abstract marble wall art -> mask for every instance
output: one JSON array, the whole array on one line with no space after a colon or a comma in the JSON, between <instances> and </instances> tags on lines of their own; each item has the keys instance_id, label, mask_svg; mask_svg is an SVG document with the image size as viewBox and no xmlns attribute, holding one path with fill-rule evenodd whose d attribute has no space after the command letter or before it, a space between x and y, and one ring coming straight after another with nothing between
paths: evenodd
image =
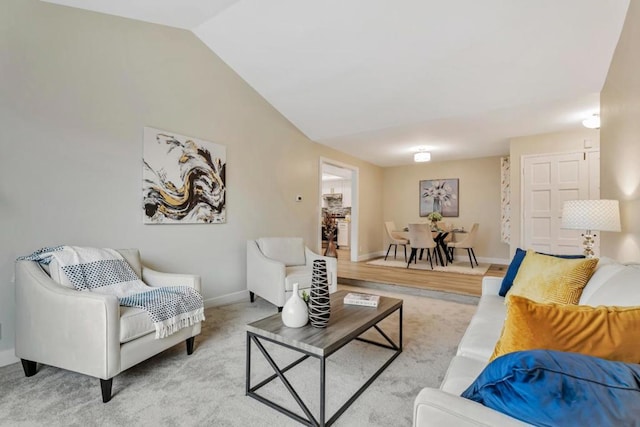
<instances>
[{"instance_id":1,"label":"abstract marble wall art","mask_svg":"<svg viewBox=\"0 0 640 427\"><path fill-rule=\"evenodd\" d=\"M219 144L145 126L143 141L143 220L144 224L201 224L222 223L226 222L226 147Z\"/></svg>"}]
</instances>

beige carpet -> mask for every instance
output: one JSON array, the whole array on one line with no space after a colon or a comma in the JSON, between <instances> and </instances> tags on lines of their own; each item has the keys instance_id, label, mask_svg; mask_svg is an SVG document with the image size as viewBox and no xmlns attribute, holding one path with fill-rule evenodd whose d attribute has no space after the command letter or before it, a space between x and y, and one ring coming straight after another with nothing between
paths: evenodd
<instances>
[{"instance_id":1,"label":"beige carpet","mask_svg":"<svg viewBox=\"0 0 640 427\"><path fill-rule=\"evenodd\" d=\"M98 379L40 364L36 376L26 378L19 363L0 368L0 426L298 426L297 422L245 395L246 324L274 313L276 307L258 298L255 303L244 302L206 309L207 318L202 334L197 337L195 351L187 357L184 344L178 345L118 375L113 382L113 399L107 404L102 403ZM341 288L404 298L404 351L371 385L336 422L334 426L411 426L413 402L420 389L426 386L438 387L474 310L477 298L459 298L456 302L424 297L418 290L409 290L404 294L382 290L341 286ZM332 412L377 369L387 350L359 342L349 344L329 358L327 364L327 411ZM305 398L318 399L318 361L309 359L287 373L287 377ZM257 380L273 372L256 350L252 358L252 373ZM275 381L267 392L295 408L281 384ZM269 348L280 365L296 356L291 351ZM390 336L396 338L395 328L389 327ZM311 404L310 409L316 414L317 404Z\"/></svg>"},{"instance_id":2,"label":"beige carpet","mask_svg":"<svg viewBox=\"0 0 640 427\"><path fill-rule=\"evenodd\" d=\"M484 276L490 267L490 264L480 262L478 266L471 267L469 262L459 261L456 260L454 263L443 267L434 263L433 267L433 271ZM387 259L385 262L384 258L377 259L367 262L368 265L403 268L407 269L407 263L401 260ZM431 265L427 260L423 259L424 260L418 260L417 263L411 263L408 269L421 270L427 270L431 271Z\"/></svg>"}]
</instances>

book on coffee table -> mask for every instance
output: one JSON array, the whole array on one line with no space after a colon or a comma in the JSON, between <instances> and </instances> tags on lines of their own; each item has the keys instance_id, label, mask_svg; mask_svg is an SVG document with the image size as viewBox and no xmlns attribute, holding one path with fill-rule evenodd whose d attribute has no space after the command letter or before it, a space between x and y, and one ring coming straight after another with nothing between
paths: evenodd
<instances>
[{"instance_id":1,"label":"book on coffee table","mask_svg":"<svg viewBox=\"0 0 640 427\"><path fill-rule=\"evenodd\" d=\"M358 293L348 293L344 298L344 304L351 305L356 305L372 307L377 307L380 299L379 295L362 294Z\"/></svg>"}]
</instances>

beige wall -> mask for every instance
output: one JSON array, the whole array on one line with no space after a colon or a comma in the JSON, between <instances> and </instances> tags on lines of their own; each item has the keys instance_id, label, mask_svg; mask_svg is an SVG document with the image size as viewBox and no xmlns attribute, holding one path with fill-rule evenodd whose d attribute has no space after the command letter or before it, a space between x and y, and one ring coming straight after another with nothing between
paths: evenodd
<instances>
[{"instance_id":1,"label":"beige wall","mask_svg":"<svg viewBox=\"0 0 640 427\"><path fill-rule=\"evenodd\" d=\"M310 141L197 39L191 32L30 0L3 0L0 4L0 70L0 144L0 361L13 350L14 285L11 281L15 258L47 245L65 244L124 248L139 247L145 262L161 270L201 274L205 299L212 303L245 296L245 240L267 235L302 235L311 247L317 247L319 220L319 158L325 157L358 167L360 174L359 200L362 214L359 224L361 253L377 252L383 243L379 225L382 221L382 169ZM224 144L227 148L227 223L219 225L142 225L142 132L145 125ZM304 201L296 204L295 195L302 194Z\"/></svg>"},{"instance_id":2,"label":"beige wall","mask_svg":"<svg viewBox=\"0 0 640 427\"><path fill-rule=\"evenodd\" d=\"M383 216L385 221L394 220L398 228L414 222L425 222L426 218L419 217L419 180L459 178L459 217L444 219L469 230L474 222L480 223L478 243L475 249L478 258L508 261L508 246L500 241L500 157L489 157L476 159L418 164L407 166L385 168L383 174ZM379 223L378 228L383 230L383 223ZM385 250L388 243L385 239Z\"/></svg>"},{"instance_id":3,"label":"beige wall","mask_svg":"<svg viewBox=\"0 0 640 427\"><path fill-rule=\"evenodd\" d=\"M584 141L589 139L594 149L598 149L600 145L599 130L584 128L576 131L560 132L514 138L510 140L511 182L511 232L510 255L514 254L521 243L521 195L522 157L527 155L576 152L584 151Z\"/></svg>"},{"instance_id":4,"label":"beige wall","mask_svg":"<svg viewBox=\"0 0 640 427\"><path fill-rule=\"evenodd\" d=\"M624 27L611 64L601 96L601 117L602 121L601 132L602 147L601 154L601 197L620 200L622 233L602 233L602 251L609 256L622 261L640 262L640 77L640 4L633 0L629 6Z\"/></svg>"}]
</instances>

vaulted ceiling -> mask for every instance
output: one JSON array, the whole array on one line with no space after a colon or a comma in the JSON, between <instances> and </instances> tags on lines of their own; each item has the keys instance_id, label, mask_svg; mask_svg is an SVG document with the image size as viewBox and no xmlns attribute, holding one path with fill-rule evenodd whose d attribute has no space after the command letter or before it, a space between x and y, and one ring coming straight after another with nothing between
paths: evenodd
<instances>
[{"instance_id":1,"label":"vaulted ceiling","mask_svg":"<svg viewBox=\"0 0 640 427\"><path fill-rule=\"evenodd\" d=\"M599 98L630 0L442 0L153 0L47 0L56 3L190 30L310 139L384 167L412 163L412 155L420 145L430 150L434 161L507 154L509 138L578 128L583 119L599 111Z\"/></svg>"}]
</instances>

